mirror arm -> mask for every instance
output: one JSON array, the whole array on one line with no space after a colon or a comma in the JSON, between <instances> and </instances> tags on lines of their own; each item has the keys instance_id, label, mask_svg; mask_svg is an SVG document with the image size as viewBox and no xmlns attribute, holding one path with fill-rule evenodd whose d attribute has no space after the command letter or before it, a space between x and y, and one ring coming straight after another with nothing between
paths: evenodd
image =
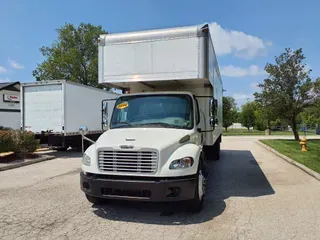
<instances>
[{"instance_id":1,"label":"mirror arm","mask_svg":"<svg viewBox=\"0 0 320 240\"><path fill-rule=\"evenodd\" d=\"M213 132L214 130L214 128L210 130L201 130L201 128L197 128L197 131L201 133L208 132Z\"/></svg>"},{"instance_id":2,"label":"mirror arm","mask_svg":"<svg viewBox=\"0 0 320 240\"><path fill-rule=\"evenodd\" d=\"M81 140L82 144L82 155L84 152L84 140L86 140L94 144L95 144L95 141L94 141L83 135L82 136Z\"/></svg>"},{"instance_id":3,"label":"mirror arm","mask_svg":"<svg viewBox=\"0 0 320 240\"><path fill-rule=\"evenodd\" d=\"M92 140L85 136L83 136L83 140L84 139L94 144L96 142Z\"/></svg>"}]
</instances>

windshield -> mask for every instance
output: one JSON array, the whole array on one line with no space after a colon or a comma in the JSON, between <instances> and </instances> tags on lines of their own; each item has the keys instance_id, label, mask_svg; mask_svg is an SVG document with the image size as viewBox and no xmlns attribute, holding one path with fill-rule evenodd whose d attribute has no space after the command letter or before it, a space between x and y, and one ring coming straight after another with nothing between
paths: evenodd
<instances>
[{"instance_id":1,"label":"windshield","mask_svg":"<svg viewBox=\"0 0 320 240\"><path fill-rule=\"evenodd\" d=\"M188 95L180 95L177 94L173 95L151 95L129 96L120 97L116 102L111 121L110 128L146 127L153 127L174 128L189 129L193 129L193 109L192 98Z\"/></svg>"}]
</instances>

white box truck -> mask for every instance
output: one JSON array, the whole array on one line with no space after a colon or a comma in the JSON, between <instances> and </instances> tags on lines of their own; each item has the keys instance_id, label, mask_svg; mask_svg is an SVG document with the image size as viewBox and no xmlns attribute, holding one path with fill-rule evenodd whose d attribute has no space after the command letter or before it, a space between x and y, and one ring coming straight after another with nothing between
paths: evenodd
<instances>
[{"instance_id":1,"label":"white box truck","mask_svg":"<svg viewBox=\"0 0 320 240\"><path fill-rule=\"evenodd\" d=\"M21 129L34 132L36 136L42 143L46 143L51 147L62 150L64 150L69 147L81 148L81 136L79 132L79 125L86 124L90 129L88 136L95 140L103 133L102 125L102 111L101 113L102 100L106 98L114 98L119 96L119 94L113 93L96 88L63 80L52 80L48 81L25 83L21 83Z\"/></svg>"},{"instance_id":2,"label":"white box truck","mask_svg":"<svg viewBox=\"0 0 320 240\"><path fill-rule=\"evenodd\" d=\"M209 25L204 24L199 26L193 26L114 34L101 35L99 41L99 83L118 87L124 89L124 93L116 100L110 122L106 122L108 130L101 135L98 140L88 147L83 156L80 177L81 188L90 203L96 203L106 199L117 199L160 202L173 201L183 201L189 204L190 209L197 211L201 210L205 189L205 183L208 172L206 160L219 160L220 145L222 130L222 100L223 88L213 44ZM80 129L84 135L88 128L84 126ZM105 111L113 106L106 105Z\"/></svg>"}]
</instances>

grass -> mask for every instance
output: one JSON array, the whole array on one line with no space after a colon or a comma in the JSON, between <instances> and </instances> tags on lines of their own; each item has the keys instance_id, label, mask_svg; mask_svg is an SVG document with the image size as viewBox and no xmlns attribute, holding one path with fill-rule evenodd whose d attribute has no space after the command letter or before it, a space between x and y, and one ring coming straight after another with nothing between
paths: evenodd
<instances>
[{"instance_id":1,"label":"grass","mask_svg":"<svg viewBox=\"0 0 320 240\"><path fill-rule=\"evenodd\" d=\"M249 135L247 136L260 135L265 135L265 132L263 131L255 130L251 130L249 131L245 129L230 129L227 131L226 132L224 128L223 133L223 135L226 136L244 136Z\"/></svg>"},{"instance_id":2,"label":"grass","mask_svg":"<svg viewBox=\"0 0 320 240\"><path fill-rule=\"evenodd\" d=\"M224 128L223 132L223 136L260 136L265 135L265 131L261 131L257 130L254 129L249 131L245 129L230 129L227 131L226 132ZM280 136L293 136L293 133L289 131L273 131L272 130L271 135ZM316 134L312 132L307 132L306 134L307 136L314 135ZM301 136L304 136L304 132L299 132L300 137Z\"/></svg>"},{"instance_id":3,"label":"grass","mask_svg":"<svg viewBox=\"0 0 320 240\"><path fill-rule=\"evenodd\" d=\"M301 152L301 147L298 141L290 140L259 140L263 143L274 149L284 155L296 161L317 172L320 173L320 140L316 139L311 139L313 140L308 140L307 144L308 152Z\"/></svg>"}]
</instances>

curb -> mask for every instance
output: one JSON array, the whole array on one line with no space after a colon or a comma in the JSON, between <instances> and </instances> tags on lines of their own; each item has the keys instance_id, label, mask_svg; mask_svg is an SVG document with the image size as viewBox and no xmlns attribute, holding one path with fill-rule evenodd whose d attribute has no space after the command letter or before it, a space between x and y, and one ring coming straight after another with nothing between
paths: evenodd
<instances>
[{"instance_id":1,"label":"curb","mask_svg":"<svg viewBox=\"0 0 320 240\"><path fill-rule=\"evenodd\" d=\"M55 159L57 157L48 155L41 155L43 156L38 159L30 160L26 162L23 162L10 165L0 167L0 172L3 171L9 170L11 169L18 168L24 166L33 164L49 160Z\"/></svg>"},{"instance_id":2,"label":"curb","mask_svg":"<svg viewBox=\"0 0 320 240\"><path fill-rule=\"evenodd\" d=\"M49 148L40 148L38 149L34 152L39 152L48 151L51 149Z\"/></svg>"},{"instance_id":3,"label":"curb","mask_svg":"<svg viewBox=\"0 0 320 240\"><path fill-rule=\"evenodd\" d=\"M305 172L319 181L320 181L320 174L305 166L297 162L286 156L282 154L270 147L266 145L258 140L255 142L260 145L260 146L273 153L279 157L283 159L289 163L299 168Z\"/></svg>"}]
</instances>

